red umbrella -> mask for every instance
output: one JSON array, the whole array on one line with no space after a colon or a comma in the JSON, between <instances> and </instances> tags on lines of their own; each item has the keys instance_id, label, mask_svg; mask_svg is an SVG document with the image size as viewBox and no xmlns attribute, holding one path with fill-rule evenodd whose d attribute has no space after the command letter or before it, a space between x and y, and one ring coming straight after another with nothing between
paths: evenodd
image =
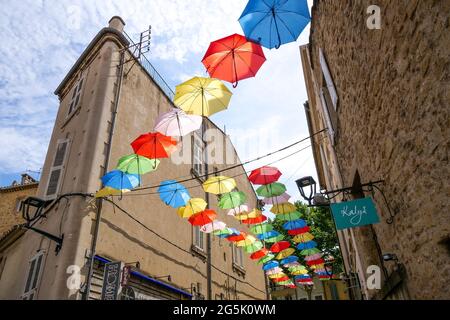
<instances>
[{"instance_id":1,"label":"red umbrella","mask_svg":"<svg viewBox=\"0 0 450 320\"><path fill-rule=\"evenodd\" d=\"M215 211L208 209L201 212L195 214L190 217L189 220L190 223L195 226L203 226L212 222L216 219L217 215Z\"/></svg>"},{"instance_id":2,"label":"red umbrella","mask_svg":"<svg viewBox=\"0 0 450 320\"><path fill-rule=\"evenodd\" d=\"M150 133L144 134L140 136L130 144L136 154L152 159L163 158L168 158L176 149L177 141L171 137L166 136L158 132L154 133Z\"/></svg>"},{"instance_id":3,"label":"red umbrella","mask_svg":"<svg viewBox=\"0 0 450 320\"><path fill-rule=\"evenodd\" d=\"M296 235L305 233L310 231L310 227L309 226L305 226L307 227L301 228L290 230L289 229L288 234L292 236L296 236Z\"/></svg>"},{"instance_id":4,"label":"red umbrella","mask_svg":"<svg viewBox=\"0 0 450 320\"><path fill-rule=\"evenodd\" d=\"M286 281L291 279L287 276L285 276L283 277L272 279L273 282L281 282Z\"/></svg>"},{"instance_id":5,"label":"red umbrella","mask_svg":"<svg viewBox=\"0 0 450 320\"><path fill-rule=\"evenodd\" d=\"M270 249L271 252L276 253L277 253L290 247L292 245L287 241L281 241L272 245L272 247Z\"/></svg>"},{"instance_id":6,"label":"red umbrella","mask_svg":"<svg viewBox=\"0 0 450 320\"><path fill-rule=\"evenodd\" d=\"M228 240L231 242L237 242L242 241L246 239L247 234L243 232L242 232L238 235L233 235L226 238Z\"/></svg>"},{"instance_id":7,"label":"red umbrella","mask_svg":"<svg viewBox=\"0 0 450 320\"><path fill-rule=\"evenodd\" d=\"M264 248L260 250L255 252L252 254L251 254L250 258L253 260L257 260L265 256L269 253L269 252L270 251L265 248Z\"/></svg>"},{"instance_id":8,"label":"red umbrella","mask_svg":"<svg viewBox=\"0 0 450 320\"><path fill-rule=\"evenodd\" d=\"M263 222L267 220L267 217L263 215L260 216L255 218L251 218L244 220L242 220L242 223L245 224L249 225L258 224Z\"/></svg>"},{"instance_id":9,"label":"red umbrella","mask_svg":"<svg viewBox=\"0 0 450 320\"><path fill-rule=\"evenodd\" d=\"M242 35L236 34L217 40L211 43L202 61L206 68L211 78L217 78L232 83L235 88L239 80L254 77L266 59L262 48L259 44L249 41Z\"/></svg>"},{"instance_id":10,"label":"red umbrella","mask_svg":"<svg viewBox=\"0 0 450 320\"><path fill-rule=\"evenodd\" d=\"M275 182L279 179L282 174L278 169L274 167L264 166L263 167L256 169L252 171L249 177L249 179L253 184L258 185L265 185L270 184Z\"/></svg>"},{"instance_id":11,"label":"red umbrella","mask_svg":"<svg viewBox=\"0 0 450 320\"><path fill-rule=\"evenodd\" d=\"M307 265L310 266L323 264L326 262L322 259L316 259L318 260L307 261Z\"/></svg>"}]
</instances>

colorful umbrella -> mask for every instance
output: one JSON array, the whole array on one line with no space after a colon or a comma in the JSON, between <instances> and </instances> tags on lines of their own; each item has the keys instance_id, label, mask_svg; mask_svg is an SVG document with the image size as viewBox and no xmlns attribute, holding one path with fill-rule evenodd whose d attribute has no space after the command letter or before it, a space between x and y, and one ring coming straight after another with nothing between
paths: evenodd
<instances>
[{"instance_id":1,"label":"colorful umbrella","mask_svg":"<svg viewBox=\"0 0 450 320\"><path fill-rule=\"evenodd\" d=\"M278 253L279 252L290 247L291 246L290 242L286 241L281 241L276 243L271 246L270 251L274 253Z\"/></svg>"},{"instance_id":2,"label":"colorful umbrella","mask_svg":"<svg viewBox=\"0 0 450 320\"><path fill-rule=\"evenodd\" d=\"M315 260L307 261L307 265L310 266L318 265L322 265L326 262L322 259L319 259Z\"/></svg>"},{"instance_id":3,"label":"colorful umbrella","mask_svg":"<svg viewBox=\"0 0 450 320\"><path fill-rule=\"evenodd\" d=\"M260 250L252 253L250 257L253 261L254 260L260 259L267 255L269 252L270 251L265 248L263 248Z\"/></svg>"},{"instance_id":4,"label":"colorful umbrella","mask_svg":"<svg viewBox=\"0 0 450 320\"><path fill-rule=\"evenodd\" d=\"M170 206L174 208L178 208L186 205L190 199L190 196L188 191L183 185L178 183L174 180L167 180L161 183L158 189L159 195L161 199L165 204Z\"/></svg>"},{"instance_id":5,"label":"colorful umbrella","mask_svg":"<svg viewBox=\"0 0 450 320\"><path fill-rule=\"evenodd\" d=\"M166 136L158 132L154 133L150 133L144 134L140 136L130 144L136 154L146 157L150 159L168 158L176 149L177 141L171 137Z\"/></svg>"},{"instance_id":6,"label":"colorful umbrella","mask_svg":"<svg viewBox=\"0 0 450 320\"><path fill-rule=\"evenodd\" d=\"M267 233L258 234L257 237L261 240L265 240L269 238L273 238L279 236L280 234L280 233L274 230L273 231L265 232Z\"/></svg>"},{"instance_id":7,"label":"colorful umbrella","mask_svg":"<svg viewBox=\"0 0 450 320\"><path fill-rule=\"evenodd\" d=\"M284 270L283 269L279 267L276 267L267 271L265 271L265 274L268 276L275 275L280 273L284 273Z\"/></svg>"},{"instance_id":8,"label":"colorful umbrella","mask_svg":"<svg viewBox=\"0 0 450 320\"><path fill-rule=\"evenodd\" d=\"M204 191L210 193L218 195L231 192L232 190L236 188L236 181L232 178L227 177L223 176L217 176L209 178L207 181L203 182L203 187Z\"/></svg>"},{"instance_id":9,"label":"colorful umbrella","mask_svg":"<svg viewBox=\"0 0 450 320\"><path fill-rule=\"evenodd\" d=\"M189 220L190 223L195 226L203 226L212 222L216 219L217 215L213 210L208 209L201 212L195 214L190 217Z\"/></svg>"},{"instance_id":10,"label":"colorful umbrella","mask_svg":"<svg viewBox=\"0 0 450 320\"><path fill-rule=\"evenodd\" d=\"M95 193L95 198L102 198L110 196L121 196L122 194L131 191L128 189L124 189L120 190L109 187L105 187Z\"/></svg>"},{"instance_id":11,"label":"colorful umbrella","mask_svg":"<svg viewBox=\"0 0 450 320\"><path fill-rule=\"evenodd\" d=\"M217 230L213 232L214 235L219 237L220 238L225 238L231 235L232 235L233 231L229 228L225 228L221 230Z\"/></svg>"},{"instance_id":12,"label":"colorful umbrella","mask_svg":"<svg viewBox=\"0 0 450 320\"><path fill-rule=\"evenodd\" d=\"M297 249L300 250L311 249L317 247L317 243L314 241L308 241L310 242L301 243L297 245Z\"/></svg>"},{"instance_id":13,"label":"colorful umbrella","mask_svg":"<svg viewBox=\"0 0 450 320\"><path fill-rule=\"evenodd\" d=\"M243 192L239 191L234 191L236 192L231 192L223 194L220 197L218 206L223 209L232 209L237 207L245 203L246 199L246 195Z\"/></svg>"},{"instance_id":14,"label":"colorful umbrella","mask_svg":"<svg viewBox=\"0 0 450 320\"><path fill-rule=\"evenodd\" d=\"M304 256L309 256L314 255L321 252L320 251L320 250L316 248L311 248L313 249L305 249L300 252L300 254Z\"/></svg>"},{"instance_id":15,"label":"colorful umbrella","mask_svg":"<svg viewBox=\"0 0 450 320\"><path fill-rule=\"evenodd\" d=\"M184 217L188 217L192 216L192 215L203 211L206 209L207 205L206 201L200 198L193 198L188 200L185 207L183 211L183 215Z\"/></svg>"},{"instance_id":16,"label":"colorful umbrella","mask_svg":"<svg viewBox=\"0 0 450 320\"><path fill-rule=\"evenodd\" d=\"M235 215L235 218L241 221L251 219L257 218L261 216L262 216L262 211L261 211L257 209L253 209L251 212L237 215Z\"/></svg>"},{"instance_id":17,"label":"colorful umbrella","mask_svg":"<svg viewBox=\"0 0 450 320\"><path fill-rule=\"evenodd\" d=\"M269 232L273 230L273 225L271 224L265 223L263 224L258 224L251 227L250 226L250 231L255 234L261 234Z\"/></svg>"},{"instance_id":18,"label":"colorful umbrella","mask_svg":"<svg viewBox=\"0 0 450 320\"><path fill-rule=\"evenodd\" d=\"M265 242L268 243L273 243L278 242L284 239L284 236L280 234L280 235L273 237L264 239Z\"/></svg>"},{"instance_id":19,"label":"colorful umbrella","mask_svg":"<svg viewBox=\"0 0 450 320\"><path fill-rule=\"evenodd\" d=\"M295 236L293 239L294 242L298 243L302 242L302 243L310 241L314 239L314 236L308 232L307 233L303 233Z\"/></svg>"},{"instance_id":20,"label":"colorful umbrella","mask_svg":"<svg viewBox=\"0 0 450 320\"><path fill-rule=\"evenodd\" d=\"M135 188L139 185L141 180L139 175L135 174L127 174L119 170L114 170L109 172L102 177L101 180L104 187L108 187L119 190L127 189L130 190Z\"/></svg>"},{"instance_id":21,"label":"colorful umbrella","mask_svg":"<svg viewBox=\"0 0 450 320\"><path fill-rule=\"evenodd\" d=\"M264 204L269 205L273 205L281 203L288 202L291 197L289 194L285 193L281 194L283 195L266 198L263 199Z\"/></svg>"},{"instance_id":22,"label":"colorful umbrella","mask_svg":"<svg viewBox=\"0 0 450 320\"><path fill-rule=\"evenodd\" d=\"M216 113L224 110L228 107L232 94L230 90L219 80L210 78L195 77L177 86L176 87L176 91L174 99L174 104L187 113L200 116L210 116Z\"/></svg>"},{"instance_id":23,"label":"colorful umbrella","mask_svg":"<svg viewBox=\"0 0 450 320\"><path fill-rule=\"evenodd\" d=\"M296 256L292 255L290 256L289 256L285 258L280 261L280 264L284 265L282 266L290 264L294 262L296 262L300 259Z\"/></svg>"},{"instance_id":24,"label":"colorful umbrella","mask_svg":"<svg viewBox=\"0 0 450 320\"><path fill-rule=\"evenodd\" d=\"M283 203L282 203L274 205L273 206L270 211L275 214L285 214L295 212L297 208L296 207L294 204L287 202Z\"/></svg>"},{"instance_id":25,"label":"colorful umbrella","mask_svg":"<svg viewBox=\"0 0 450 320\"><path fill-rule=\"evenodd\" d=\"M279 179L282 174L277 168L268 166L263 166L263 167L256 169L252 171L248 178L253 184L258 185L265 185L270 184L275 182Z\"/></svg>"},{"instance_id":26,"label":"colorful umbrella","mask_svg":"<svg viewBox=\"0 0 450 320\"><path fill-rule=\"evenodd\" d=\"M270 253L260 259L257 263L260 264L264 264L272 260L275 256L272 254Z\"/></svg>"},{"instance_id":27,"label":"colorful umbrella","mask_svg":"<svg viewBox=\"0 0 450 320\"><path fill-rule=\"evenodd\" d=\"M278 196L286 192L286 186L283 184L277 182L273 182L275 183L260 186L256 191L257 194L262 197L268 198L274 196Z\"/></svg>"},{"instance_id":28,"label":"colorful umbrella","mask_svg":"<svg viewBox=\"0 0 450 320\"><path fill-rule=\"evenodd\" d=\"M278 278L272 279L272 281L278 283L276 282L280 282L281 284L281 282L285 283L283 282L291 280L290 279L289 277L285 275L285 276Z\"/></svg>"},{"instance_id":29,"label":"colorful umbrella","mask_svg":"<svg viewBox=\"0 0 450 320\"><path fill-rule=\"evenodd\" d=\"M246 253L252 254L256 252L257 252L263 248L263 245L261 241L257 241L252 244L243 247L243 248Z\"/></svg>"},{"instance_id":30,"label":"colorful umbrella","mask_svg":"<svg viewBox=\"0 0 450 320\"><path fill-rule=\"evenodd\" d=\"M154 159L150 159L136 154L131 154L133 155L128 155L120 158L118 162L117 169L130 174L138 174L142 175L156 170L161 160Z\"/></svg>"},{"instance_id":31,"label":"colorful umbrella","mask_svg":"<svg viewBox=\"0 0 450 320\"><path fill-rule=\"evenodd\" d=\"M249 41L242 35L235 34L218 40L211 43L202 61L208 72L211 78L217 78L232 83L235 88L239 80L254 77L262 65L266 60L261 46L253 42Z\"/></svg>"},{"instance_id":32,"label":"colorful umbrella","mask_svg":"<svg viewBox=\"0 0 450 320\"><path fill-rule=\"evenodd\" d=\"M240 233L232 235L226 238L228 241L233 242L237 242L245 240L247 235L245 234L247 233L240 232Z\"/></svg>"},{"instance_id":33,"label":"colorful umbrella","mask_svg":"<svg viewBox=\"0 0 450 320\"><path fill-rule=\"evenodd\" d=\"M236 246L240 247L244 247L249 246L257 242L258 240L254 237L250 235L246 235L244 239L240 241L236 242ZM262 248L262 247L258 249L258 250Z\"/></svg>"},{"instance_id":34,"label":"colorful umbrella","mask_svg":"<svg viewBox=\"0 0 450 320\"><path fill-rule=\"evenodd\" d=\"M178 137L179 136L185 136L201 128L202 122L202 117L197 115L190 115L186 114L183 110L177 108L173 108L172 110L159 116L156 120L156 124L154 130L166 136Z\"/></svg>"},{"instance_id":35,"label":"colorful umbrella","mask_svg":"<svg viewBox=\"0 0 450 320\"><path fill-rule=\"evenodd\" d=\"M244 224L251 225L255 224L259 224L263 222L267 221L268 218L266 216L262 215L255 218L250 218L240 221Z\"/></svg>"},{"instance_id":36,"label":"colorful umbrella","mask_svg":"<svg viewBox=\"0 0 450 320\"><path fill-rule=\"evenodd\" d=\"M301 218L301 214L297 211L294 211L294 212L283 214L277 214L276 216L276 220L283 221L292 221L297 220Z\"/></svg>"},{"instance_id":37,"label":"colorful umbrella","mask_svg":"<svg viewBox=\"0 0 450 320\"><path fill-rule=\"evenodd\" d=\"M228 211L228 215L233 216L240 214L244 214L249 212L249 208L248 205L240 205L239 207L233 208L232 209Z\"/></svg>"},{"instance_id":38,"label":"colorful umbrella","mask_svg":"<svg viewBox=\"0 0 450 320\"><path fill-rule=\"evenodd\" d=\"M310 231L310 227L308 226L304 226L306 227L295 229L289 230L288 233L289 235L294 236L298 235L299 234L306 233Z\"/></svg>"},{"instance_id":39,"label":"colorful umbrella","mask_svg":"<svg viewBox=\"0 0 450 320\"><path fill-rule=\"evenodd\" d=\"M277 267L279 267L279 262L277 261L271 261L263 265L263 270L265 271L269 271L267 270L273 269Z\"/></svg>"},{"instance_id":40,"label":"colorful umbrella","mask_svg":"<svg viewBox=\"0 0 450 320\"><path fill-rule=\"evenodd\" d=\"M279 252L275 258L277 260L281 260L286 258L292 255L296 250L293 248L288 248Z\"/></svg>"},{"instance_id":41,"label":"colorful umbrella","mask_svg":"<svg viewBox=\"0 0 450 320\"><path fill-rule=\"evenodd\" d=\"M302 219L297 219L299 220L289 221L282 225L283 229L287 230L291 230L296 229L303 228L307 226L306 222Z\"/></svg>"},{"instance_id":42,"label":"colorful umbrella","mask_svg":"<svg viewBox=\"0 0 450 320\"><path fill-rule=\"evenodd\" d=\"M269 275L268 274L268 278L272 279L276 279L288 276L283 272L279 272L277 273L273 273ZM272 270L274 270L273 268Z\"/></svg>"},{"instance_id":43,"label":"colorful umbrella","mask_svg":"<svg viewBox=\"0 0 450 320\"><path fill-rule=\"evenodd\" d=\"M283 44L295 42L301 33L311 20L307 0L250 0L247 5L239 20L246 37L256 42L269 49L275 48L277 49Z\"/></svg>"},{"instance_id":44,"label":"colorful umbrella","mask_svg":"<svg viewBox=\"0 0 450 320\"><path fill-rule=\"evenodd\" d=\"M213 222L203 225L200 229L201 232L206 233L211 233L215 231L222 230L223 230L226 228L226 224L224 222L220 221L213 221Z\"/></svg>"}]
</instances>

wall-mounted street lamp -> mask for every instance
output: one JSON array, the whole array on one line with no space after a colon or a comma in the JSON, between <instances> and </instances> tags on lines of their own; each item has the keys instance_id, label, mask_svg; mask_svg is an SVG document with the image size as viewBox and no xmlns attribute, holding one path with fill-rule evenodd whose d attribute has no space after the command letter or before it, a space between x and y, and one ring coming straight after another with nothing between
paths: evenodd
<instances>
[{"instance_id":1,"label":"wall-mounted street lamp","mask_svg":"<svg viewBox=\"0 0 450 320\"><path fill-rule=\"evenodd\" d=\"M396 254L388 253L382 255L384 261L395 261L398 265L398 256L397 258Z\"/></svg>"},{"instance_id":2,"label":"wall-mounted street lamp","mask_svg":"<svg viewBox=\"0 0 450 320\"><path fill-rule=\"evenodd\" d=\"M313 177L309 176L308 177L304 177L296 181L299 191L302 197L307 201L309 205L311 205L313 199L316 194L316 183Z\"/></svg>"}]
</instances>

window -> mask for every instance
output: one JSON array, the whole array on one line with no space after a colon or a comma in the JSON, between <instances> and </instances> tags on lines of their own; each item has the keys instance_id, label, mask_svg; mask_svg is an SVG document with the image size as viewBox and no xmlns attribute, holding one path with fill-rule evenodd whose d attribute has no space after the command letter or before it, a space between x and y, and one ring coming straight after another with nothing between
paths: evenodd
<instances>
[{"instance_id":1,"label":"window","mask_svg":"<svg viewBox=\"0 0 450 320\"><path fill-rule=\"evenodd\" d=\"M315 295L314 298L314 300L323 300L323 296L321 295Z\"/></svg>"},{"instance_id":2,"label":"window","mask_svg":"<svg viewBox=\"0 0 450 320\"><path fill-rule=\"evenodd\" d=\"M194 226L193 229L193 244L196 248L201 250L204 251L204 233L200 231L200 227L196 226Z\"/></svg>"},{"instance_id":3,"label":"window","mask_svg":"<svg viewBox=\"0 0 450 320\"><path fill-rule=\"evenodd\" d=\"M3 273L3 271L5 267L7 257L5 255L4 257L0 257L0 281Z\"/></svg>"},{"instance_id":4,"label":"window","mask_svg":"<svg viewBox=\"0 0 450 320\"><path fill-rule=\"evenodd\" d=\"M194 172L198 175L203 175L204 173L204 143L201 138L196 132L193 137L193 168Z\"/></svg>"},{"instance_id":5,"label":"window","mask_svg":"<svg viewBox=\"0 0 450 320\"><path fill-rule=\"evenodd\" d=\"M67 151L69 143L69 140L58 140L57 146L54 159L52 166L50 170L49 177L46 194L47 199L54 198L57 194L59 190L61 180L64 166L66 158Z\"/></svg>"},{"instance_id":6,"label":"window","mask_svg":"<svg viewBox=\"0 0 450 320\"><path fill-rule=\"evenodd\" d=\"M337 92L336 91L331 75L330 71L328 66L322 49L320 47L319 52L319 58L321 67L325 82L326 86L326 90L330 96L333 107L335 111L337 110L338 100Z\"/></svg>"},{"instance_id":7,"label":"window","mask_svg":"<svg viewBox=\"0 0 450 320\"><path fill-rule=\"evenodd\" d=\"M70 102L67 117L71 116L72 114L79 106L81 98L81 93L83 85L84 79L85 78L80 78L74 88L73 91Z\"/></svg>"},{"instance_id":8,"label":"window","mask_svg":"<svg viewBox=\"0 0 450 320\"><path fill-rule=\"evenodd\" d=\"M16 213L20 213L22 209L22 198L18 198L17 200L16 198L15 211Z\"/></svg>"},{"instance_id":9,"label":"window","mask_svg":"<svg viewBox=\"0 0 450 320\"><path fill-rule=\"evenodd\" d=\"M44 255L45 251L41 251L30 260L30 266L25 287L22 297L23 300L32 300L36 297L37 289L39 284L40 278L42 271L42 267Z\"/></svg>"},{"instance_id":10,"label":"window","mask_svg":"<svg viewBox=\"0 0 450 320\"><path fill-rule=\"evenodd\" d=\"M237 246L234 243L232 247L233 249L233 263L236 265L240 267L243 267L243 252L242 248Z\"/></svg>"}]
</instances>

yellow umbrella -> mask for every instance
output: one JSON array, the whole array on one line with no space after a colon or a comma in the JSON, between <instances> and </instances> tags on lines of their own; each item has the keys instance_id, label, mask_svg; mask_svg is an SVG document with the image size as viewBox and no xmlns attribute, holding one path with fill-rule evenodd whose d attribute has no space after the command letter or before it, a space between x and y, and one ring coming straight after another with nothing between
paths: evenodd
<instances>
[{"instance_id":1,"label":"yellow umbrella","mask_svg":"<svg viewBox=\"0 0 450 320\"><path fill-rule=\"evenodd\" d=\"M106 187L100 190L95 194L95 198L101 198L111 196L118 196L123 195L121 194L131 191L127 189L123 189L121 190L109 187Z\"/></svg>"},{"instance_id":2,"label":"yellow umbrella","mask_svg":"<svg viewBox=\"0 0 450 320\"><path fill-rule=\"evenodd\" d=\"M325 264L321 264L317 265L313 265L309 267L314 270L319 269L317 270L323 269L325 268Z\"/></svg>"},{"instance_id":3,"label":"yellow umbrella","mask_svg":"<svg viewBox=\"0 0 450 320\"><path fill-rule=\"evenodd\" d=\"M270 211L275 214L285 214L293 212L297 209L295 205L291 203L287 202L279 204L273 206Z\"/></svg>"},{"instance_id":4,"label":"yellow umbrella","mask_svg":"<svg viewBox=\"0 0 450 320\"><path fill-rule=\"evenodd\" d=\"M285 273L276 273L278 274L268 275L268 278L272 279L281 278L287 276Z\"/></svg>"},{"instance_id":5,"label":"yellow umbrella","mask_svg":"<svg viewBox=\"0 0 450 320\"><path fill-rule=\"evenodd\" d=\"M191 114L203 116L208 116L226 109L228 107L232 94L230 90L220 80L212 78L195 77L177 86L174 100L174 104L188 114Z\"/></svg>"},{"instance_id":6,"label":"yellow umbrella","mask_svg":"<svg viewBox=\"0 0 450 320\"><path fill-rule=\"evenodd\" d=\"M281 260L292 255L295 251L295 249L293 248L288 248L279 252L275 258L275 259L280 260Z\"/></svg>"},{"instance_id":7,"label":"yellow umbrella","mask_svg":"<svg viewBox=\"0 0 450 320\"><path fill-rule=\"evenodd\" d=\"M257 218L263 215L261 210L256 209L254 209L250 212L246 213L242 213L235 216L235 218L241 221L244 220L252 219Z\"/></svg>"},{"instance_id":8,"label":"yellow umbrella","mask_svg":"<svg viewBox=\"0 0 450 320\"><path fill-rule=\"evenodd\" d=\"M187 203L185 207L182 207L178 209L177 213L180 217L184 218L188 218L194 214L205 210L207 206L207 205L206 201L200 198L191 198Z\"/></svg>"},{"instance_id":9,"label":"yellow umbrella","mask_svg":"<svg viewBox=\"0 0 450 320\"><path fill-rule=\"evenodd\" d=\"M251 245L257 241L258 240L254 237L250 235L247 235L244 240L242 240L236 243L236 246L241 247L245 247Z\"/></svg>"},{"instance_id":10,"label":"yellow umbrella","mask_svg":"<svg viewBox=\"0 0 450 320\"><path fill-rule=\"evenodd\" d=\"M306 233L296 235L293 239L294 242L299 243L303 243L308 242L314 239L314 236L308 232Z\"/></svg>"},{"instance_id":11,"label":"yellow umbrella","mask_svg":"<svg viewBox=\"0 0 450 320\"><path fill-rule=\"evenodd\" d=\"M305 269L299 269L295 270L289 273L292 275L303 275L308 273L309 272Z\"/></svg>"},{"instance_id":12,"label":"yellow umbrella","mask_svg":"<svg viewBox=\"0 0 450 320\"><path fill-rule=\"evenodd\" d=\"M203 182L203 187L204 191L210 193L218 195L231 192L232 190L236 188L236 181L232 178L231 178L224 176L217 176L209 178L207 181Z\"/></svg>"}]
</instances>

